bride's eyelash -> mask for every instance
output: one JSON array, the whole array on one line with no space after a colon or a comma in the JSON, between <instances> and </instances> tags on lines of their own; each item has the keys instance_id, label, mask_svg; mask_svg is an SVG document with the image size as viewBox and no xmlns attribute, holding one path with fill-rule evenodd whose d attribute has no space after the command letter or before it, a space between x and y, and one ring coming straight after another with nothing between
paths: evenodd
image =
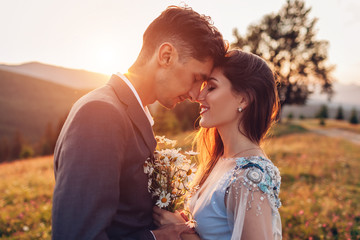
<instances>
[{"instance_id":1,"label":"bride's eyelash","mask_svg":"<svg viewBox=\"0 0 360 240\"><path fill-rule=\"evenodd\" d=\"M211 91L215 89L215 87L211 85L208 87L208 91Z\"/></svg>"}]
</instances>

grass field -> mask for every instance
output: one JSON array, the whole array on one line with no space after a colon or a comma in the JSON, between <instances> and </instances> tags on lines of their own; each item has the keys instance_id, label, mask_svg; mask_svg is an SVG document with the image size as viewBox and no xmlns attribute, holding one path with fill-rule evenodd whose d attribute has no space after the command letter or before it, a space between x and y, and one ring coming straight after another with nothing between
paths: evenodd
<instances>
[{"instance_id":1,"label":"grass field","mask_svg":"<svg viewBox=\"0 0 360 240\"><path fill-rule=\"evenodd\" d=\"M264 148L268 155L279 168L282 176L282 182L280 195L283 205L280 209L282 220L284 239L360 239L360 146L344 140L315 135L304 128L293 124L279 125L274 131L271 138L264 142ZM0 166L0 239L50 239L51 231L51 201L54 182L52 162L52 156L2 164ZM191 139L184 141L185 133L172 138L179 139L179 146L190 146ZM346 123L339 123L345 128ZM350 124L346 129L351 129Z\"/></svg>"},{"instance_id":2,"label":"grass field","mask_svg":"<svg viewBox=\"0 0 360 240\"><path fill-rule=\"evenodd\" d=\"M296 124L298 124L305 128L310 130L313 129L329 129L333 128L350 131L353 132L360 134L360 124L354 125L355 124L350 124L346 121L340 121L332 119L326 119L325 121L325 125L323 126L319 126L319 119L308 119L305 121L297 120L293 122Z\"/></svg>"}]
</instances>

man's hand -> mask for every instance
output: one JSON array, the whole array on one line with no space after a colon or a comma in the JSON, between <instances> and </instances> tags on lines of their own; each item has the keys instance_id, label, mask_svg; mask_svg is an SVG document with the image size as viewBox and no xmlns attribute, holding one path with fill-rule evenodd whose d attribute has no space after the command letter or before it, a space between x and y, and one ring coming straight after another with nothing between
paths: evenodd
<instances>
[{"instance_id":1,"label":"man's hand","mask_svg":"<svg viewBox=\"0 0 360 240\"><path fill-rule=\"evenodd\" d=\"M181 213L177 211L174 213L170 212L166 210L160 209L160 208L156 206L154 207L153 208L153 219L156 226L160 227L164 225L171 224L175 224L184 223L189 219L185 219L183 216L187 217L183 214L182 216Z\"/></svg>"},{"instance_id":2,"label":"man's hand","mask_svg":"<svg viewBox=\"0 0 360 240\"><path fill-rule=\"evenodd\" d=\"M189 228L186 224L182 223L177 223L179 224L168 224L161 227L156 230L151 231L155 234L156 240L181 240L181 234L184 233L194 234L195 232L193 229Z\"/></svg>"}]
</instances>

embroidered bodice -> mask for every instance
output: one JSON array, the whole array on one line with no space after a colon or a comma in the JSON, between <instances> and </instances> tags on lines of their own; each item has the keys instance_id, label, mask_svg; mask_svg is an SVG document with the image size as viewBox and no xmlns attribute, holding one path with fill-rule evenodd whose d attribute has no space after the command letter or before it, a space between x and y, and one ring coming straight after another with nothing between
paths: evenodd
<instances>
[{"instance_id":1,"label":"embroidered bodice","mask_svg":"<svg viewBox=\"0 0 360 240\"><path fill-rule=\"evenodd\" d=\"M251 157L243 157L232 159L220 159L203 185L193 197L190 201L190 209L197 223L197 231L202 239L239 239L251 236L260 239L281 239L281 221L278 209L281 205L279 197L280 186L281 180L279 171L269 159L257 156ZM256 224L256 231L249 232L249 224Z\"/></svg>"}]
</instances>

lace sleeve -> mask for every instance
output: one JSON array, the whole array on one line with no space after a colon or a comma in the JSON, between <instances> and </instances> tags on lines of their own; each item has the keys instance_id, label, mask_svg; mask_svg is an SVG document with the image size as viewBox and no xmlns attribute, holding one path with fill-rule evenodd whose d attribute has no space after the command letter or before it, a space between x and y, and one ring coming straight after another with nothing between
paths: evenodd
<instances>
[{"instance_id":1,"label":"lace sleeve","mask_svg":"<svg viewBox=\"0 0 360 240\"><path fill-rule=\"evenodd\" d=\"M262 181L264 174L258 167L251 167L250 168L237 170L234 174L229 186L226 191L225 197L225 201L230 229L233 229L231 240L240 239L252 240L253 239L273 239L272 218L272 209L271 204L266 193L260 189L259 185Z\"/></svg>"}]
</instances>

